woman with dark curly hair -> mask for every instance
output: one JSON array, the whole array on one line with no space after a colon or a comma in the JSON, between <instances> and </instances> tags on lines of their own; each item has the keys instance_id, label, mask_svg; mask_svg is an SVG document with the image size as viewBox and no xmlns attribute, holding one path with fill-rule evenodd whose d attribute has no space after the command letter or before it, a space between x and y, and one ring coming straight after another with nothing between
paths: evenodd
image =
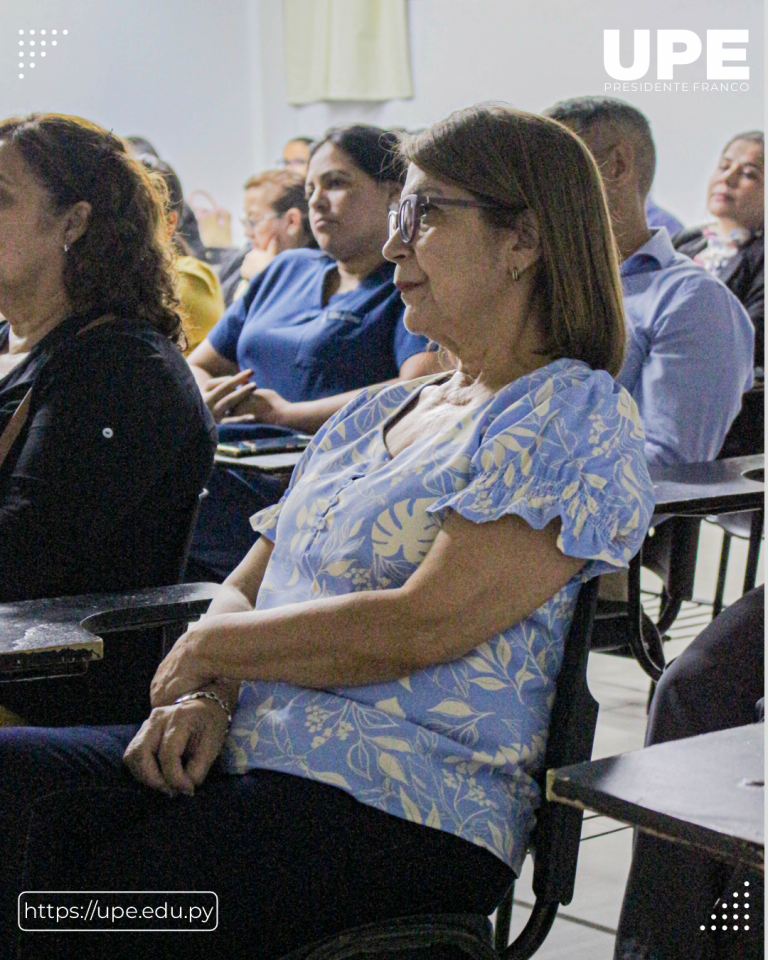
<instances>
[{"instance_id":1,"label":"woman with dark curly hair","mask_svg":"<svg viewBox=\"0 0 768 960\"><path fill-rule=\"evenodd\" d=\"M0 382L0 601L132 589L178 582L181 547L198 494L210 471L215 443L213 424L177 344L182 334L164 207L167 192L162 178L131 157L123 141L86 120L47 113L0 121L0 310L10 324L0 335L0 350L10 339L25 356ZM50 683L5 685L2 702L33 701L37 704Z\"/></svg>"}]
</instances>

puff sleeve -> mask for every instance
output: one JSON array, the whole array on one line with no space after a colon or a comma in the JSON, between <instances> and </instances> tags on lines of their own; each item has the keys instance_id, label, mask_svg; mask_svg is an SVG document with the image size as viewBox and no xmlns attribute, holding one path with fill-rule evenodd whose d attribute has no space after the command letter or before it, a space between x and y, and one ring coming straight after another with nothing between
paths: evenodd
<instances>
[{"instance_id":1,"label":"puff sleeve","mask_svg":"<svg viewBox=\"0 0 768 960\"><path fill-rule=\"evenodd\" d=\"M617 385L608 373L570 364L570 369L552 372L554 365L545 368L546 373L523 397L500 394L490 414L490 422L469 462L469 480L464 488L436 500L427 511L442 516L449 508L475 523L489 522L508 514L519 515L536 530L558 517L563 523L557 544L565 554L593 561L585 566L585 578L625 567L641 545L653 511L654 498L643 450L644 435L637 407L628 392Z\"/></svg>"}]
</instances>

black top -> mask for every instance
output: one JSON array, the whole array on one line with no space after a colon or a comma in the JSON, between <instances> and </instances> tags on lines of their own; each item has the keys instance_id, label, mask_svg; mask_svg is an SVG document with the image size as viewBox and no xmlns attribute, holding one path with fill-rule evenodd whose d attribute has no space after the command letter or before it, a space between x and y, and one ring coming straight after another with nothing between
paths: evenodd
<instances>
[{"instance_id":1,"label":"black top","mask_svg":"<svg viewBox=\"0 0 768 960\"><path fill-rule=\"evenodd\" d=\"M210 473L216 442L215 427L182 354L167 338L142 321L116 320L78 334L94 315L69 318L42 339L0 383L0 434L29 388L33 388L28 420L0 469L0 601L133 589L177 583L192 512ZM0 332L0 344L7 336L7 327Z\"/></svg>"},{"instance_id":2,"label":"black top","mask_svg":"<svg viewBox=\"0 0 768 960\"><path fill-rule=\"evenodd\" d=\"M764 367L764 235L761 231L741 247L736 255L725 263L716 275L724 282L745 307L755 327L755 367ZM673 241L674 247L692 259L707 246L707 240L700 228L693 228L676 235Z\"/></svg>"}]
</instances>

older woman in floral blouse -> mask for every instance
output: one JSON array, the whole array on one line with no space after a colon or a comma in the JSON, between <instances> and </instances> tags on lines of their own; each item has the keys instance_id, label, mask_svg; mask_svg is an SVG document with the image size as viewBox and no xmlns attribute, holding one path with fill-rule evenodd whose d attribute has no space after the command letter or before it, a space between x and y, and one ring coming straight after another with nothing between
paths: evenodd
<instances>
[{"instance_id":1,"label":"older woman in floral blouse","mask_svg":"<svg viewBox=\"0 0 768 960\"><path fill-rule=\"evenodd\" d=\"M321 428L306 451L281 502L251 519L261 538L225 583L206 617L182 637L158 670L151 689L155 709L141 728L32 732L0 739L0 790L12 793L13 818L0 814L12 895L23 889L208 889L219 893L220 928L206 940L206 956L275 956L356 923L419 912L491 912L520 868L535 815L551 700L579 587L594 575L626 566L642 541L653 507L637 409L611 376L621 367L624 338L616 255L597 169L580 140L553 121L495 106L461 111L401 145L410 170L385 250L406 306L405 324L439 343L454 357L455 372L363 392ZM98 948L98 938L66 934L55 947L81 957ZM96 822L71 856L74 804ZM153 956L181 956L186 941L167 936L152 944ZM110 800L110 817L101 819L89 791ZM133 949L110 933L110 957ZM48 945L36 936L35 957Z\"/></svg>"}]
</instances>

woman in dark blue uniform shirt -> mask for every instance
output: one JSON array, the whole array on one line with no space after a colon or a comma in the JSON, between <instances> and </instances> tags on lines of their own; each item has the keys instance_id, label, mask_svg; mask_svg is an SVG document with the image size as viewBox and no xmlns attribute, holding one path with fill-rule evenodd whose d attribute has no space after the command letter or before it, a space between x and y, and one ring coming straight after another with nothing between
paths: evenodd
<instances>
[{"instance_id":1,"label":"woman in dark blue uniform shirt","mask_svg":"<svg viewBox=\"0 0 768 960\"><path fill-rule=\"evenodd\" d=\"M438 371L426 338L407 332L402 319L404 307L393 281L394 266L383 259L381 250L387 239L387 212L399 199L403 170L391 159L395 136L376 127L354 126L332 130L313 148L306 184L311 228L320 249L286 251L253 280L244 297L235 302L187 359L209 407L220 426L220 437L271 435L286 429L314 432L364 386L413 378ZM254 541L247 517L278 499L283 487L268 478L260 481L235 471L216 471L202 509L191 552L189 579L223 579L240 561Z\"/></svg>"},{"instance_id":2,"label":"woman in dark blue uniform shirt","mask_svg":"<svg viewBox=\"0 0 768 960\"><path fill-rule=\"evenodd\" d=\"M399 196L403 170L391 159L395 136L371 125L333 129L313 148L306 185L311 227L320 251L286 251L253 281L245 296L230 307L205 340L187 359L217 422L254 422L314 432L361 388L380 382L411 378L437 371L426 339L409 333L402 324L403 305L392 281L394 268L384 260L381 250L387 239L387 214Z\"/></svg>"},{"instance_id":3,"label":"woman in dark blue uniform shirt","mask_svg":"<svg viewBox=\"0 0 768 960\"><path fill-rule=\"evenodd\" d=\"M329 397L374 383L398 378L400 368L413 354L419 355L425 350L426 340L408 332L402 324L403 303L392 281L393 266L383 261L351 291L324 299L324 292L333 282L338 270L336 260L319 250L302 249L283 252L251 284L245 295L234 303L208 335L208 343L219 355L244 370L252 371L251 384L267 387L292 405ZM294 411L283 419L279 418L280 405L275 401L274 413L281 425L313 429L314 423Z\"/></svg>"}]
</instances>

